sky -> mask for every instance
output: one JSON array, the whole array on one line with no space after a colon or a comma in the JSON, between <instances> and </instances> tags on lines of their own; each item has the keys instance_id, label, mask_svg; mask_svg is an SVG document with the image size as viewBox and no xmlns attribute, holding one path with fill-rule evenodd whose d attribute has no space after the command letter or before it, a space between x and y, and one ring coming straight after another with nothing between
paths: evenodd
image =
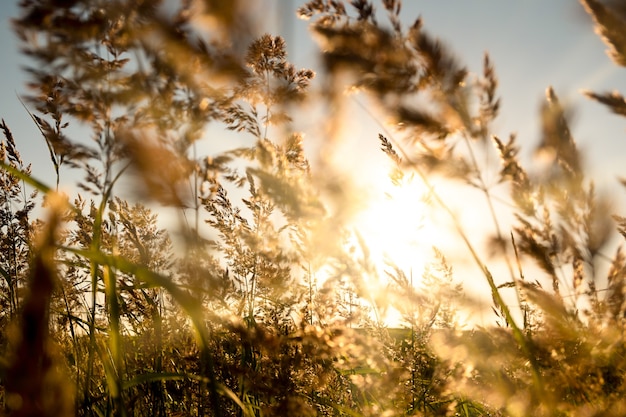
<instances>
[{"instance_id":1,"label":"sky","mask_svg":"<svg viewBox=\"0 0 626 417\"><path fill-rule=\"evenodd\" d=\"M500 84L499 92L502 99L502 111L495 125L496 132L506 138L510 132L516 132L521 143L534 144L538 139L538 107L547 86L552 85L561 99L573 107L576 115L573 125L573 132L585 154L588 166L602 181L609 181L617 175L624 175L620 157L626 149L626 142L623 138L626 121L607 113L602 106L583 97L579 90L586 89L597 91L626 90L626 78L622 69L614 66L604 52L605 47L594 33L590 20L577 2L570 0L503 2L494 0L477 2L457 1L444 2L412 0L404 2L402 14L406 24L412 23L416 17L421 16L426 30L441 39L475 75L480 73L484 51L488 51L495 65ZM2 1L0 8L0 73L0 115L14 132L25 158L33 162L37 172L46 162L43 141L16 96L25 92L25 73L19 69L26 61L19 53L17 42L10 28L9 19L17 13L16 1ZM263 0L267 7L259 8L266 11L264 31L283 34L289 45L290 59L299 67L315 67L316 49L308 34L307 22L296 19L295 8L302 1L290 0Z\"/></svg>"},{"instance_id":2,"label":"sky","mask_svg":"<svg viewBox=\"0 0 626 417\"><path fill-rule=\"evenodd\" d=\"M409 25L420 15L424 29L447 45L474 76L481 73L484 53L488 51L499 79L500 113L492 132L503 138L514 132L523 148L522 157L530 161L532 148L539 140L539 107L548 86L553 86L561 101L573 109L572 132L583 154L585 165L600 189L611 195L618 206L622 204L621 214L626 215L626 209L623 205L625 191L617 186L617 177L626 177L626 166L623 162L626 154L626 119L611 114L603 106L584 97L581 90L601 92L617 90L626 95L626 72L612 63L605 52L606 47L594 32L592 22L578 2L570 0L529 0L513 2L493 0L475 1L456 0L449 1L405 0L402 13L405 25ZM0 7L0 114L12 130L23 159L33 163L34 175L51 184L53 172L44 141L17 98L26 91L26 76L20 67L28 61L19 54L19 47L8 20L17 13L16 1L3 1ZM308 22L297 19L295 13L299 0L259 0L257 7L264 15L258 31L283 35L287 41L290 61L300 68L312 68L318 70L316 46L309 35ZM379 166L381 160L375 127L366 112L354 112L353 135L345 142L346 152L355 157L342 161L346 169L357 173L366 183L373 166ZM318 140L314 127L320 122L313 118L298 125L307 133L308 140ZM466 207L456 207L470 218L475 214Z\"/></svg>"},{"instance_id":3,"label":"sky","mask_svg":"<svg viewBox=\"0 0 626 417\"><path fill-rule=\"evenodd\" d=\"M502 100L502 110L495 124L495 132L504 138L515 131L521 144L535 144L538 139L538 108L546 88L552 85L562 101L572 106L575 114L572 130L584 153L588 168L601 180L609 182L617 175L624 175L620 157L626 150L624 135L625 120L609 114L602 106L585 98L580 92L583 88L598 91L626 90L626 77L623 70L613 64L604 52L606 48L594 33L591 23L578 2L567 0L504 2L494 0L477 2L456 1L444 2L414 0L404 2L402 16L407 26L421 15L426 31L442 39L473 74L480 74L484 52L488 51L495 66L499 82L499 93ZM16 97L25 92L26 77L21 68L27 61L19 52L17 41L11 30L9 19L17 13L17 1L4 1L0 7L0 73L0 115L14 132L25 159L33 162L35 170L43 173L46 155L44 143L26 112ZM298 67L316 67L317 50L308 33L307 22L296 19L295 8L302 1L264 0L266 12L265 25L260 30L283 35L287 40L291 60Z\"/></svg>"}]
</instances>

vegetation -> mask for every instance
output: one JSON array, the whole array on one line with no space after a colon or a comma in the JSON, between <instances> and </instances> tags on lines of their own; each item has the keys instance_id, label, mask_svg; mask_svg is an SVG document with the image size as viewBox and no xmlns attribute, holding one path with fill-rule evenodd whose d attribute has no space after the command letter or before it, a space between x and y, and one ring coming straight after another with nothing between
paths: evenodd
<instances>
[{"instance_id":1,"label":"vegetation","mask_svg":"<svg viewBox=\"0 0 626 417\"><path fill-rule=\"evenodd\" d=\"M310 1L298 10L322 46L324 95L312 93L313 72L290 65L282 37L251 33L253 18L242 1L181 1L175 9L161 1L117 0L22 0L14 28L29 59L30 92L23 102L45 143L57 177L49 183L33 177L6 122L2 121L4 137L0 151L0 402L8 416L177 416L397 416L618 416L626 414L625 378L626 256L620 248L607 257L615 231L626 238L626 217L612 215L584 172L579 152L568 126L568 114L550 87L542 111L542 138L536 149L549 156L549 164L532 171L523 166L514 134L506 140L492 135L490 125L499 112L496 70L486 54L483 74L474 78L418 20L409 28L401 25L399 0ZM411 273L392 263L381 267L373 261L365 241L350 225L356 203L349 179L339 177L329 160L343 122L340 110L348 89L364 95L391 123L371 138L391 160L390 181L398 185L412 177L426 186L429 203L446 213L489 288L494 317L493 326L473 327L458 318L468 303L452 266L455 256L438 247L416 286ZM442 178L475 189L485 197L494 234L487 249L477 245L432 181ZM582 0L617 65L626 66L626 17L618 5ZM318 144L322 157L308 161L302 135L294 129L304 105L321 104L318 123L327 129L327 143ZM618 115L626 115L626 101L620 94L586 93ZM404 325L390 328L383 314L392 307L401 314ZM235 148L226 142L233 134L247 137L249 145ZM500 156L497 168L480 163L490 152ZM77 186L64 194L59 187L74 178ZM505 265L505 275L494 273L494 264ZM572 289L576 296L565 297L562 288Z\"/></svg>"}]
</instances>

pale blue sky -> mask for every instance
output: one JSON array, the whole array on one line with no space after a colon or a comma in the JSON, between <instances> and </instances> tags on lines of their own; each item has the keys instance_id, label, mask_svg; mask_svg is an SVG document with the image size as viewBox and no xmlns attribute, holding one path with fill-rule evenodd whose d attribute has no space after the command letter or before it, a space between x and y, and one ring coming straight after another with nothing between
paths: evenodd
<instances>
[{"instance_id":1,"label":"pale blue sky","mask_svg":"<svg viewBox=\"0 0 626 417\"><path fill-rule=\"evenodd\" d=\"M538 138L538 108L546 87L552 84L563 101L572 105L576 115L573 125L573 133L585 155L588 167L601 183L609 183L618 175L626 176L626 168L622 169L622 156L626 151L626 119L611 115L600 105L586 99L578 92L582 89L601 91L618 90L626 94L626 72L612 64L604 52L605 47L593 31L590 20L577 2L569 0L532 0L520 2L486 1L413 1L404 1L402 17L408 25L418 16L422 16L426 30L437 36L450 47L471 72L480 74L483 52L489 51L500 81L499 93L502 99L502 111L495 125L495 132L504 138L511 132L517 132L520 142L527 145L527 153ZM33 163L36 174L45 178L52 174L44 143L16 96L25 92L25 75L19 68L27 61L19 53L15 36L11 32L9 18L17 13L16 1L5 1L0 8L0 115L12 129L24 159ZM307 32L307 22L295 19L295 6L302 1L265 0L259 10L265 11L263 31L283 34L288 40L290 59L299 67L315 67L316 50Z\"/></svg>"}]
</instances>

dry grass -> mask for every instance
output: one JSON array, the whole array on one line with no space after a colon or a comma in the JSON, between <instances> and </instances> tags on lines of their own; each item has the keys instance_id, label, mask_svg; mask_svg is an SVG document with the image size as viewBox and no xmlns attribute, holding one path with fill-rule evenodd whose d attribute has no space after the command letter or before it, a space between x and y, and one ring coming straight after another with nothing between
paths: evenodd
<instances>
[{"instance_id":1,"label":"dry grass","mask_svg":"<svg viewBox=\"0 0 626 417\"><path fill-rule=\"evenodd\" d=\"M310 1L299 9L320 42L328 95L311 94L314 73L288 63L284 39L267 34L257 37L248 31L252 19L242 2L182 2L176 14L165 13L159 2L118 1L103 8L97 1L22 2L14 27L33 66L29 68L31 93L23 102L45 141L57 177L51 186L34 178L20 158L17 141L3 120L4 141L0 150L0 397L7 415L387 416L398 415L525 416L592 416L624 414L624 337L626 260L621 249L606 257L607 244L616 231L626 236L625 217L612 216L585 173L564 106L550 87L541 110L542 138L535 150L553 158L542 173L523 166L514 134L506 141L490 134L499 109L495 66L486 54L482 72L474 81L446 46L427 32L421 19L406 29L400 21L400 1L384 0L377 9L370 1ZM435 261L424 271L423 287L415 286L405 270L388 264L385 279L374 265L364 241L355 236L343 222L353 203L348 185L337 183L331 170L308 163L301 132L292 131L292 120L301 117L300 103L318 98L330 109L340 108L346 88L368 95L396 124L372 135L393 164L392 180L412 175L424 182L433 205L446 213L488 287L495 325L470 329L459 327L457 313L468 303L454 273L454 256L435 249ZM476 190L485 198L497 261L469 235L450 205L432 184L434 179L446 178ZM625 63L624 16L615 5L584 0L616 64ZM249 138L251 145L212 155L198 153L208 128L226 128ZM80 194L63 198L54 193L68 167L79 173ZM619 93L585 93L623 116L625 101ZM402 314L407 328L388 329L380 313L392 306ZM86 141L72 138L67 123L80 123L92 134ZM43 194L47 220L33 218L38 193ZM176 214L166 230L155 213L164 207ZM135 184L136 200L121 198L120 183ZM544 272L545 280L526 277L532 263ZM486 152L500 157L496 168L481 163ZM609 276L601 276L597 264L609 258ZM505 274L493 276L493 261L505 265ZM328 114L329 127L343 123L336 114ZM214 23L206 34L198 30L197 22ZM573 288L576 300L571 303L563 288Z\"/></svg>"}]
</instances>

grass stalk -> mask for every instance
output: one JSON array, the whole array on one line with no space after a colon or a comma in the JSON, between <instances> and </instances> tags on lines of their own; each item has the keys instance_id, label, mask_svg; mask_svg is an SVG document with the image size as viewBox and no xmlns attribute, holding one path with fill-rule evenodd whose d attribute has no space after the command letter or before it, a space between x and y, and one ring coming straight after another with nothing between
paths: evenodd
<instances>
[{"instance_id":1,"label":"grass stalk","mask_svg":"<svg viewBox=\"0 0 626 417\"><path fill-rule=\"evenodd\" d=\"M106 308L109 319L109 340L108 349L110 353L110 366L104 367L107 372L107 380L109 383L109 391L116 415L122 416L126 415L122 388L123 384L122 373L123 366L121 341L122 337L120 329L120 313L117 291L116 275L114 270L109 266L103 267L103 277L106 299Z\"/></svg>"},{"instance_id":2,"label":"grass stalk","mask_svg":"<svg viewBox=\"0 0 626 417\"><path fill-rule=\"evenodd\" d=\"M133 263L122 257L111 255L92 249L87 250L68 247L60 247L60 249L73 253L86 259L95 264L107 266L136 277L137 280L153 287L160 287L166 290L183 310L191 321L195 332L196 340L204 357L204 372L207 379L213 414L215 416L222 416L222 410L218 386L213 359L210 349L209 336L202 307L199 301L181 288L168 277L155 272L143 265Z\"/></svg>"}]
</instances>

